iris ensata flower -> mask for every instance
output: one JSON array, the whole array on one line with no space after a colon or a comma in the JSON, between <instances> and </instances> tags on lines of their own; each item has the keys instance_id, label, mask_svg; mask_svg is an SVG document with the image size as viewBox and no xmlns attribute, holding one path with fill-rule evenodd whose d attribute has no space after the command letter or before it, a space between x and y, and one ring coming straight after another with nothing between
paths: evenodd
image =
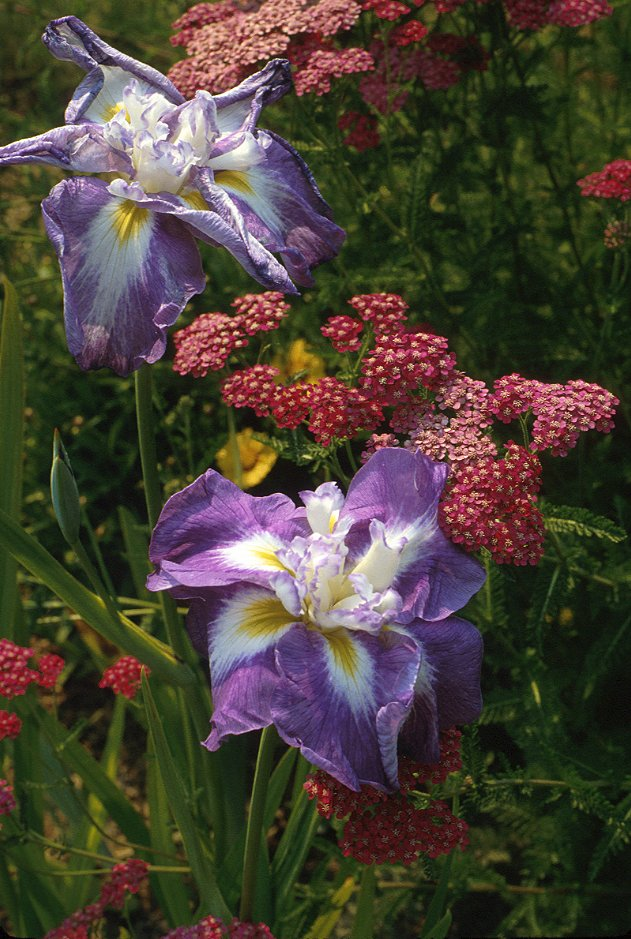
<instances>
[{"instance_id":1,"label":"iris ensata flower","mask_svg":"<svg viewBox=\"0 0 631 939\"><path fill-rule=\"evenodd\" d=\"M392 448L378 451L353 479L346 498L334 482L300 494L305 508L298 508L283 494L253 498L211 469L166 503L153 535L149 554L157 570L148 579L148 588L189 600L188 627L194 644L209 660L214 710L206 746L215 751L226 737L274 724L284 742L299 748L307 759L353 790L365 783L387 791L397 788L397 748L423 762L439 762L439 730L476 719L480 712L481 635L473 625L453 615L481 586L485 577L481 565L446 539L437 525L437 506L448 468L420 454Z\"/></svg>"},{"instance_id":2,"label":"iris ensata flower","mask_svg":"<svg viewBox=\"0 0 631 939\"><path fill-rule=\"evenodd\" d=\"M310 268L336 255L344 238L304 161L286 141L256 126L262 107L279 99L291 86L289 63L277 59L233 89L214 97L203 90L187 102L166 76L107 45L79 19L69 15L48 24L42 39L54 56L74 62L87 72L66 110L66 126L0 148L0 164L43 162L81 173L107 174L107 178L78 176L57 184L43 203L44 221L59 258L64 285L66 330L70 350L83 369L107 366L124 375L164 354L167 332L191 296L204 290L205 282L195 238L228 249L253 277L268 288L296 294L293 282L310 285ZM271 253L281 254L285 267Z\"/></svg>"}]
</instances>

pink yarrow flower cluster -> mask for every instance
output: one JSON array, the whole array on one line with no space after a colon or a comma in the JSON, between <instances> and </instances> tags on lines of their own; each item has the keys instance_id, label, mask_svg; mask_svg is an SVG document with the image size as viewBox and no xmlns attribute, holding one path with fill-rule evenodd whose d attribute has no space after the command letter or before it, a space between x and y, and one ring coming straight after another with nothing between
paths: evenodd
<instances>
[{"instance_id":1,"label":"pink yarrow flower cluster","mask_svg":"<svg viewBox=\"0 0 631 939\"><path fill-rule=\"evenodd\" d=\"M550 384L524 378L515 373L496 380L493 393L488 399L488 407L498 420L507 423L524 413L532 412L534 419L530 448L535 452L549 450L553 456L565 456L577 443L581 433L591 430L607 433L611 431L614 425L613 419L619 400L610 392L596 384L578 380L570 381L564 385L556 383Z\"/></svg>"},{"instance_id":2,"label":"pink yarrow flower cluster","mask_svg":"<svg viewBox=\"0 0 631 939\"><path fill-rule=\"evenodd\" d=\"M47 689L54 688L61 673L65 666L64 660L56 654L47 653L40 656L37 665L37 669L31 669L28 663L36 654L34 649L22 647L3 637L0 641L0 696L10 699L24 694L29 686L33 683Z\"/></svg>"},{"instance_id":3,"label":"pink yarrow flower cluster","mask_svg":"<svg viewBox=\"0 0 631 939\"><path fill-rule=\"evenodd\" d=\"M428 329L411 332L407 320L408 305L396 294L378 293L353 296L349 301L351 312L330 316L320 330L337 352L352 356L360 354L362 359L354 365L355 383L333 376L283 385L279 369L262 363L233 373L221 385L222 398L227 405L252 408L258 417L271 418L279 429L295 430L303 423L319 445L326 446L367 432L370 436L360 460L365 463L377 450L402 444L408 449L450 464L451 474L443 499L442 526L450 538L472 552L485 547L498 563L536 564L542 556L544 537L543 518L535 503L541 483L541 466L535 454L544 450L556 457L566 455L586 430L611 431L618 398L600 386L576 379L563 385L529 380L515 374L499 378L492 389L458 369L447 340ZM493 435L493 426L519 419L532 423L529 450L511 444L502 448Z\"/></svg>"},{"instance_id":4,"label":"pink yarrow flower cluster","mask_svg":"<svg viewBox=\"0 0 631 939\"><path fill-rule=\"evenodd\" d=\"M220 0L215 4L200 3L193 7L172 25L178 31L170 42L186 47L187 57L170 70L169 77L184 95L191 98L197 89L207 89L215 93L226 90L252 73L260 63L277 56L286 56L296 68L294 78L298 95L310 91L320 95L330 90L330 80L345 74L372 68L372 59L366 50L358 48L335 49L330 38L353 27L361 13L361 6L354 0L267 0L247 5L231 0Z\"/></svg>"},{"instance_id":5,"label":"pink yarrow flower cluster","mask_svg":"<svg viewBox=\"0 0 631 939\"><path fill-rule=\"evenodd\" d=\"M258 924L243 922L234 917L230 925L215 916L209 915L193 926L182 926L170 931L163 939L274 939L269 927L262 923Z\"/></svg>"},{"instance_id":6,"label":"pink yarrow flower cluster","mask_svg":"<svg viewBox=\"0 0 631 939\"><path fill-rule=\"evenodd\" d=\"M127 894L136 894L148 876L148 866L144 860L132 858L125 861L115 864L102 887L98 900L83 907L64 920L62 924L46 933L44 939L83 939L89 935L88 929L98 923L107 908L123 909Z\"/></svg>"},{"instance_id":7,"label":"pink yarrow flower cluster","mask_svg":"<svg viewBox=\"0 0 631 939\"><path fill-rule=\"evenodd\" d=\"M173 370L182 375L190 374L195 377L204 377L208 372L223 369L232 353L247 346L251 336L278 328L290 308L282 293L275 291L268 291L258 294L249 294L236 298L231 305L236 311L231 315L218 312L201 314L188 326L175 332L173 336L175 351Z\"/></svg>"},{"instance_id":8,"label":"pink yarrow flower cluster","mask_svg":"<svg viewBox=\"0 0 631 939\"><path fill-rule=\"evenodd\" d=\"M420 808L413 797L425 783L438 784L461 768L460 747L461 733L454 728L440 735L440 762L435 765L418 764L406 757L401 758L399 768L400 791L388 794L369 786L362 786L359 793L349 789L320 770L308 776L304 786L309 798L316 799L317 812L325 818L347 819L339 843L343 853L365 864L400 863L411 865L421 854L433 858L467 844L467 824L452 814L445 803L433 798L426 807Z\"/></svg>"},{"instance_id":9,"label":"pink yarrow flower cluster","mask_svg":"<svg viewBox=\"0 0 631 939\"><path fill-rule=\"evenodd\" d=\"M120 694L130 700L134 698L140 689L143 670L148 677L151 670L132 656L128 655L120 658L112 665L106 668L99 683L99 688L111 688L116 694Z\"/></svg>"}]
</instances>

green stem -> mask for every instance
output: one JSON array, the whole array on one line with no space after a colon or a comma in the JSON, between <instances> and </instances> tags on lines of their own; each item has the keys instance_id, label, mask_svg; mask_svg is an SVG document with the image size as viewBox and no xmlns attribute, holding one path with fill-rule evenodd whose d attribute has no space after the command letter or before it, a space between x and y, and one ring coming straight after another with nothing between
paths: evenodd
<instances>
[{"instance_id":1,"label":"green stem","mask_svg":"<svg viewBox=\"0 0 631 939\"><path fill-rule=\"evenodd\" d=\"M247 923L252 920L263 821L267 790L273 760L274 750L278 739L274 726L269 726L263 730L260 741L254 779L247 827L243 866L242 888L239 918Z\"/></svg>"},{"instance_id":2,"label":"green stem","mask_svg":"<svg viewBox=\"0 0 631 939\"><path fill-rule=\"evenodd\" d=\"M156 445L154 432L152 399L153 389L152 375L150 366L144 365L134 373L137 423L139 447L146 503L150 532L155 528L162 506L162 488L158 474ZM174 600L166 593L160 592L160 602L168 639L173 651L186 661L190 661L191 653L182 628Z\"/></svg>"},{"instance_id":3,"label":"green stem","mask_svg":"<svg viewBox=\"0 0 631 939\"><path fill-rule=\"evenodd\" d=\"M357 901L356 914L350 939L372 939L374 932L374 903L376 882L375 865L371 864L364 869L362 876L361 885Z\"/></svg>"},{"instance_id":4,"label":"green stem","mask_svg":"<svg viewBox=\"0 0 631 939\"><path fill-rule=\"evenodd\" d=\"M230 454L232 458L235 484L241 489L243 489L243 470L237 437L236 423L233 408L229 406L227 409L228 439L228 445Z\"/></svg>"},{"instance_id":5,"label":"green stem","mask_svg":"<svg viewBox=\"0 0 631 939\"><path fill-rule=\"evenodd\" d=\"M162 507L162 490L157 470L157 454L153 424L153 407L152 403L153 387L152 375L150 366L144 365L134 373L137 425L140 455L146 503L150 529L154 529Z\"/></svg>"},{"instance_id":6,"label":"green stem","mask_svg":"<svg viewBox=\"0 0 631 939\"><path fill-rule=\"evenodd\" d=\"M70 545L71 546L84 571L88 577L95 591L101 598L106 608L114 620L118 620L119 612L113 599L92 562L85 548L81 542L78 540Z\"/></svg>"}]
</instances>

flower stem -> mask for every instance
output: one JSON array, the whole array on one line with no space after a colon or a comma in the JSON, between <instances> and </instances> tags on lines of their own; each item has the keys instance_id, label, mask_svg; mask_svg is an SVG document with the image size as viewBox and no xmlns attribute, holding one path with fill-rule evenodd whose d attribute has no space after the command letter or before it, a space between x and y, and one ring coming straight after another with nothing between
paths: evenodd
<instances>
[{"instance_id":1,"label":"flower stem","mask_svg":"<svg viewBox=\"0 0 631 939\"><path fill-rule=\"evenodd\" d=\"M136 410L139 447L145 495L150 532L154 529L162 507L162 490L157 467L157 454L154 429L152 400L153 386L152 375L150 366L144 365L134 373ZM169 643L176 654L186 661L190 661L190 651L182 630L175 602L164 590L159 596Z\"/></svg>"},{"instance_id":2,"label":"flower stem","mask_svg":"<svg viewBox=\"0 0 631 939\"><path fill-rule=\"evenodd\" d=\"M374 932L374 902L376 882L375 865L370 864L363 871L360 889L357 901L357 909L350 939L372 939Z\"/></svg>"},{"instance_id":3,"label":"flower stem","mask_svg":"<svg viewBox=\"0 0 631 939\"><path fill-rule=\"evenodd\" d=\"M246 922L252 921L263 820L268 783L272 765L275 746L278 738L274 726L269 726L263 730L260 741L251 798L246 837L243 866L242 888L239 919Z\"/></svg>"}]
</instances>

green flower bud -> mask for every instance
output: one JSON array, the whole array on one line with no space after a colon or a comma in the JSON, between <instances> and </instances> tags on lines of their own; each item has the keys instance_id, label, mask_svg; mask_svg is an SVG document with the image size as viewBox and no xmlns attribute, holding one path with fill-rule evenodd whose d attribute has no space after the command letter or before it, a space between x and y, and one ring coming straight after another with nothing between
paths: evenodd
<instances>
[{"instance_id":1,"label":"green flower bud","mask_svg":"<svg viewBox=\"0 0 631 939\"><path fill-rule=\"evenodd\" d=\"M68 456L57 429L54 430L53 455L50 482L52 503L61 532L68 543L72 546L78 542L81 521L80 512L80 499L78 489Z\"/></svg>"}]
</instances>

